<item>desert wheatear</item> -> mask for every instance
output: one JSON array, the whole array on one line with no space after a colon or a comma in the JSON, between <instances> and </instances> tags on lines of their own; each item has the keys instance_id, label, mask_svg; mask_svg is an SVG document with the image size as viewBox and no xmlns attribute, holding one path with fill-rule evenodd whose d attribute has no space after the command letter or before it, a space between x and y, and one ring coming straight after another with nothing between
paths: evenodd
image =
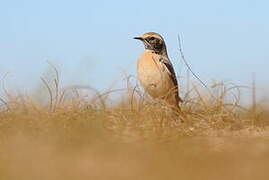
<instances>
[{"instance_id":1,"label":"desert wheatear","mask_svg":"<svg viewBox=\"0 0 269 180\"><path fill-rule=\"evenodd\" d=\"M179 102L182 101L178 94L178 85L175 72L171 63L168 56L166 47L165 42L161 35L153 32L149 32L140 37L135 37L134 39L140 40L144 43L145 49L137 64L138 78L140 81L146 92L154 98L164 99L168 104L175 108L179 109Z\"/></svg>"}]
</instances>

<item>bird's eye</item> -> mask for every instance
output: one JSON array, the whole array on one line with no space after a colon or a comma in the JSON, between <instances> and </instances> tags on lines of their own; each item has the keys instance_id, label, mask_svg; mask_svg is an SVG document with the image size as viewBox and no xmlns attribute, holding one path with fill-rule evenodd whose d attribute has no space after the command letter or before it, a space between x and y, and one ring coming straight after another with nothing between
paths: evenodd
<instances>
[{"instance_id":1,"label":"bird's eye","mask_svg":"<svg viewBox=\"0 0 269 180\"><path fill-rule=\"evenodd\" d=\"M155 37L150 37L149 40L151 41L155 40Z\"/></svg>"}]
</instances>

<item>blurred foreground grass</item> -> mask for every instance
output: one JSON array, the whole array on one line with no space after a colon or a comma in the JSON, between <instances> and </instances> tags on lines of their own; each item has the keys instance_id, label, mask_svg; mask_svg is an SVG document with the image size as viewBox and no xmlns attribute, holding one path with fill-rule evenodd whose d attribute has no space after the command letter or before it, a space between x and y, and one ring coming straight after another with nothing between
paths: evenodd
<instances>
[{"instance_id":1,"label":"blurred foreground grass","mask_svg":"<svg viewBox=\"0 0 269 180\"><path fill-rule=\"evenodd\" d=\"M77 90L72 89L72 93L60 89L57 82L53 88L44 80L45 85L49 93L48 103L41 105L35 102L31 97L24 95L15 96L7 95L7 99L2 107L0 114L0 179L7 180L13 180L78 179L115 179L119 180L136 179L146 180L177 179L250 179L269 179L269 138L268 123L269 113L266 107L256 104L248 108L240 107L240 93L237 86L227 87L223 85L214 85L214 97L203 95L195 87L186 94L182 108L183 114L177 116L178 119L183 119L185 123L176 123L172 114L163 103L154 101L140 92L136 87L128 88L126 93L121 92L121 98L111 104L108 96L111 92L100 94L96 92L88 99Z\"/></svg>"}]
</instances>

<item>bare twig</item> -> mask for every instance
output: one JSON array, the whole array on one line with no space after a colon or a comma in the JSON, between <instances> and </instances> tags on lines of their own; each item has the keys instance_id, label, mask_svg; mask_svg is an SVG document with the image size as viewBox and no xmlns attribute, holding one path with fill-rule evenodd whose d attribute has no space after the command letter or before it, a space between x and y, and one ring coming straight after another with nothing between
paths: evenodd
<instances>
[{"instance_id":1,"label":"bare twig","mask_svg":"<svg viewBox=\"0 0 269 180\"><path fill-rule=\"evenodd\" d=\"M51 111L53 104L53 95L51 89L49 85L45 79L41 77L42 82L43 82L47 89L49 93L50 99L50 108L49 108Z\"/></svg>"},{"instance_id":2,"label":"bare twig","mask_svg":"<svg viewBox=\"0 0 269 180\"><path fill-rule=\"evenodd\" d=\"M5 87L4 81L7 76L9 73L8 71L3 77L2 80L2 87L6 96L10 97L10 95L7 91ZM5 105L8 111L12 110L11 109L9 106L9 102L8 104L4 99L0 97L0 101Z\"/></svg>"},{"instance_id":3,"label":"bare twig","mask_svg":"<svg viewBox=\"0 0 269 180\"><path fill-rule=\"evenodd\" d=\"M256 75L254 72L252 75L252 107L253 117L254 117L252 121L252 125L254 125L255 121L258 119L257 114L257 110L256 95Z\"/></svg>"},{"instance_id":4,"label":"bare twig","mask_svg":"<svg viewBox=\"0 0 269 180\"><path fill-rule=\"evenodd\" d=\"M47 62L53 69L56 75L56 78L54 79L55 89L55 100L54 104L53 111L55 111L58 104L59 96L59 85L60 81L59 77L59 73L57 69L51 62L47 61Z\"/></svg>"},{"instance_id":5,"label":"bare twig","mask_svg":"<svg viewBox=\"0 0 269 180\"><path fill-rule=\"evenodd\" d=\"M219 101L219 99L214 96L209 88L198 76L198 75L195 74L192 70L190 66L186 60L182 49L182 45L180 35L178 35L179 50L180 52L181 58L189 71L207 90L212 98L217 101Z\"/></svg>"},{"instance_id":6,"label":"bare twig","mask_svg":"<svg viewBox=\"0 0 269 180\"><path fill-rule=\"evenodd\" d=\"M6 106L8 110L10 110L8 104L4 99L0 97L0 101L2 102L2 105Z\"/></svg>"},{"instance_id":7,"label":"bare twig","mask_svg":"<svg viewBox=\"0 0 269 180\"><path fill-rule=\"evenodd\" d=\"M211 92L207 85L193 72L190 66L186 60L184 55L183 53L181 41L179 34L178 36L179 49L181 57L181 58L188 69L197 80L211 93Z\"/></svg>"},{"instance_id":8,"label":"bare twig","mask_svg":"<svg viewBox=\"0 0 269 180\"><path fill-rule=\"evenodd\" d=\"M256 76L254 72L252 75L252 106L254 114L256 111L256 77L254 76Z\"/></svg>"}]
</instances>

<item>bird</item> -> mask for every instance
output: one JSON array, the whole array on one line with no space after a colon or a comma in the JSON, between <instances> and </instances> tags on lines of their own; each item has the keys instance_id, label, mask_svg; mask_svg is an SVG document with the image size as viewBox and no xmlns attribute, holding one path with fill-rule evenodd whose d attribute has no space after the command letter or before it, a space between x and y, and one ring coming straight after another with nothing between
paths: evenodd
<instances>
[{"instance_id":1,"label":"bird","mask_svg":"<svg viewBox=\"0 0 269 180\"><path fill-rule=\"evenodd\" d=\"M183 101L182 100L179 95L179 88L175 72L172 64L168 56L166 45L164 39L160 34L153 32L148 32L139 37L134 37L134 39L142 41L145 47L144 53L140 57L137 62L137 70L138 78L146 93L148 93L151 97L164 100L169 106L178 111L180 111L179 103Z\"/></svg>"}]
</instances>

